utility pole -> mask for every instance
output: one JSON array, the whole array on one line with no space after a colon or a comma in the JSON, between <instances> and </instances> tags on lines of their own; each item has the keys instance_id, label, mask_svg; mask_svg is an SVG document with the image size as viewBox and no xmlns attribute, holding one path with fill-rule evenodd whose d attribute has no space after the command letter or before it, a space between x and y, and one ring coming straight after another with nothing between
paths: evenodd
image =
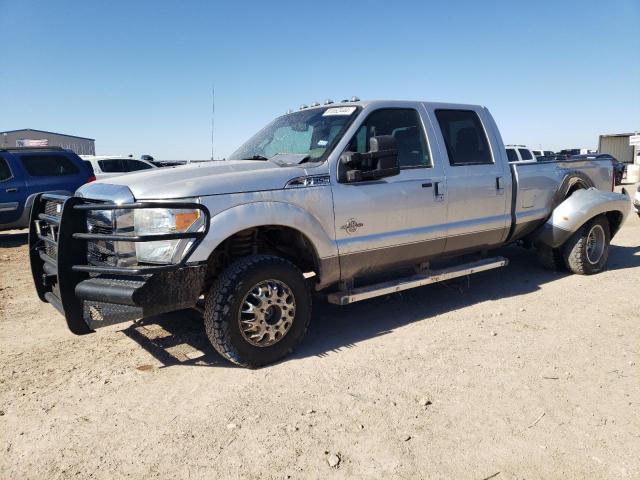
<instances>
[{"instance_id":1,"label":"utility pole","mask_svg":"<svg viewBox=\"0 0 640 480\"><path fill-rule=\"evenodd\" d=\"M213 83L212 85L212 101L211 122L211 155L210 160L214 160L214 130L215 122L214 124L215 108L215 89Z\"/></svg>"}]
</instances>

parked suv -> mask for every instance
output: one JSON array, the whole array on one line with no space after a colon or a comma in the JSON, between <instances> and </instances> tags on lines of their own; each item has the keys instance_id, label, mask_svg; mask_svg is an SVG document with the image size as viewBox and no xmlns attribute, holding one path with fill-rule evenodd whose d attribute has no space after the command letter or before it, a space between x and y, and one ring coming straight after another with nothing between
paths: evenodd
<instances>
[{"instance_id":1,"label":"parked suv","mask_svg":"<svg viewBox=\"0 0 640 480\"><path fill-rule=\"evenodd\" d=\"M523 145L506 145L507 156L509 162L520 162L524 161L529 162L536 161L536 157L535 157L530 149Z\"/></svg>"},{"instance_id":2,"label":"parked suv","mask_svg":"<svg viewBox=\"0 0 640 480\"><path fill-rule=\"evenodd\" d=\"M4 230L27 227L29 223L29 216L34 197L41 192L53 192L70 195L82 185L95 179L91 166L86 164L74 152L54 147L44 148L20 148L0 149L0 230Z\"/></svg>"},{"instance_id":3,"label":"parked suv","mask_svg":"<svg viewBox=\"0 0 640 480\"><path fill-rule=\"evenodd\" d=\"M146 160L141 160L118 156L104 156L82 155L81 159L90 164L94 172L97 179L106 178L125 174L131 172L145 170L158 167L151 162Z\"/></svg>"}]
</instances>

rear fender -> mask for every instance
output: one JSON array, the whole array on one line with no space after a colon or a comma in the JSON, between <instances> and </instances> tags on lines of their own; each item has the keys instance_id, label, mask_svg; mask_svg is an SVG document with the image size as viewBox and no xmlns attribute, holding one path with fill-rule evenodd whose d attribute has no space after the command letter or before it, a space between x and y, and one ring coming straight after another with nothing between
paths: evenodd
<instances>
[{"instance_id":1,"label":"rear fender","mask_svg":"<svg viewBox=\"0 0 640 480\"><path fill-rule=\"evenodd\" d=\"M626 193L605 192L594 188L577 190L556 207L547 221L532 237L534 242L543 244L553 248L561 247L580 227L593 218L605 213L610 223L611 238L616 234L630 210L630 199Z\"/></svg>"}]
</instances>

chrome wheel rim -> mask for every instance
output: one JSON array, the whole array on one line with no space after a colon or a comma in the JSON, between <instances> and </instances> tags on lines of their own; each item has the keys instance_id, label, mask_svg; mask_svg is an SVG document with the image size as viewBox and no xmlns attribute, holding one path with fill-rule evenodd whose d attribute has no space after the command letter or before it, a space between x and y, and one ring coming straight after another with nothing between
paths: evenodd
<instances>
[{"instance_id":1,"label":"chrome wheel rim","mask_svg":"<svg viewBox=\"0 0 640 480\"><path fill-rule=\"evenodd\" d=\"M239 317L240 330L245 340L252 345L258 347L266 347L276 344L286 336L294 321L296 308L295 299L291 290L285 283L277 280L265 280L252 287L241 302Z\"/></svg>"},{"instance_id":2,"label":"chrome wheel rim","mask_svg":"<svg viewBox=\"0 0 640 480\"><path fill-rule=\"evenodd\" d=\"M597 264L600 260L604 252L605 246L605 234L601 225L593 225L587 237L586 244L586 252L587 260L592 264Z\"/></svg>"}]
</instances>

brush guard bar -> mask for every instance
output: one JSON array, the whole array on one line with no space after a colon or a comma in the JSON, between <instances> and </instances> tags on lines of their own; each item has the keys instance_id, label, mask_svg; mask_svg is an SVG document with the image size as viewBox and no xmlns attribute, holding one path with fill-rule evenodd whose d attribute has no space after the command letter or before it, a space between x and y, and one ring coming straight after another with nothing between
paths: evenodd
<instances>
[{"instance_id":1,"label":"brush guard bar","mask_svg":"<svg viewBox=\"0 0 640 480\"><path fill-rule=\"evenodd\" d=\"M34 199L29 230L29 255L32 274L36 290L40 299L51 304L65 317L69 329L76 334L85 334L103 326L194 306L199 298L204 282L206 264L187 264L189 257L208 232L210 214L204 205L191 202L137 202L124 204L94 203L79 197L42 193ZM204 216L204 230L196 232L180 232L139 236L129 235L91 233L87 231L86 212L94 210L130 210L143 208L178 208L199 209ZM87 245L89 241L142 242L190 238L194 240L179 263L168 265L137 265L129 267L88 264ZM47 206L54 205L57 210L53 212Z\"/></svg>"}]
</instances>

